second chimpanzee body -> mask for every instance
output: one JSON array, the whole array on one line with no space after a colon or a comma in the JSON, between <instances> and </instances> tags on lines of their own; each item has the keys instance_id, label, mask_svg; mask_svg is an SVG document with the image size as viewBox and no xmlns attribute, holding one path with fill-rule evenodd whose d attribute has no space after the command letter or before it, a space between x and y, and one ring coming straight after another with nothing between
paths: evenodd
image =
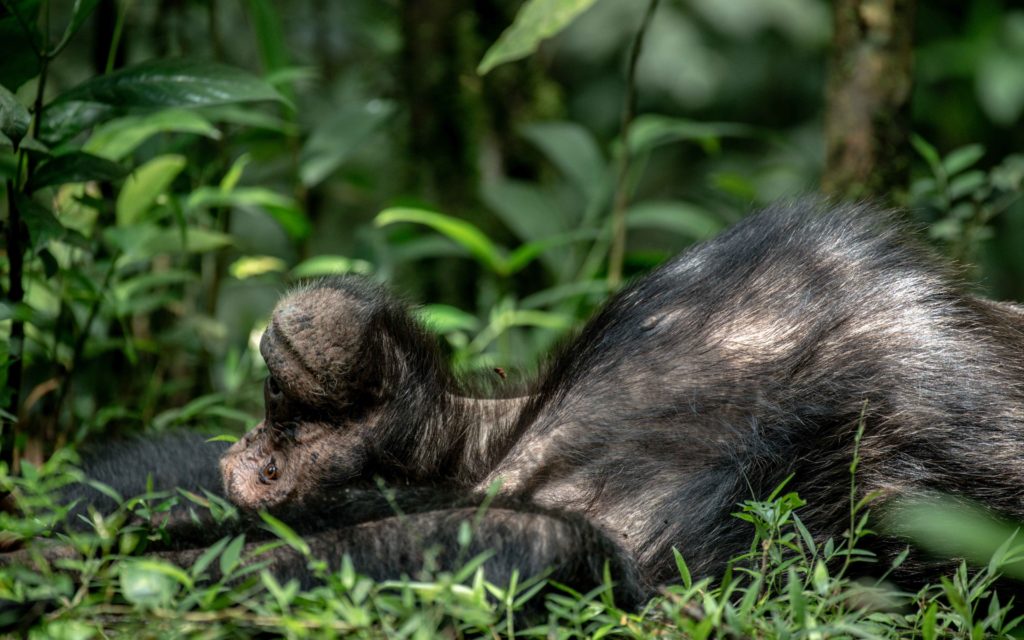
<instances>
[{"instance_id":1,"label":"second chimpanzee body","mask_svg":"<svg viewBox=\"0 0 1024 640\"><path fill-rule=\"evenodd\" d=\"M786 479L809 503L800 516L817 539L840 536L849 523L849 471L858 424L864 427L857 484L859 495L875 494L874 512L881 515L902 498L949 492L1018 519L1024 516L1024 317L1019 309L977 299L883 213L858 206L832 207L809 202L771 207L681 255L617 294L555 358L523 398L476 400L463 397L433 342L394 298L361 278L317 281L286 296L278 306L260 347L269 365L266 420L230 449L221 462L227 496L243 507L293 510L380 477L398 486L439 487L453 495L474 497L501 480L500 499L538 509L584 519L608 541L600 552L621 554L620 562L637 567L643 585L657 585L676 575L670 547L680 549L696 575L712 575L748 546L750 533L730 515L744 499L763 498ZM540 548L549 541L524 534L514 544ZM566 537L564 553L590 553Z\"/></svg>"}]
</instances>

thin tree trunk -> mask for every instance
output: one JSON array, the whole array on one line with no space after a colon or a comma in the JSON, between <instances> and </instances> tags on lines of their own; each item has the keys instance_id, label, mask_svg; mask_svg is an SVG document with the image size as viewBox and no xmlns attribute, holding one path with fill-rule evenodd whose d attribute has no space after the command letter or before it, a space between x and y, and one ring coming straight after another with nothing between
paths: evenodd
<instances>
[{"instance_id":1,"label":"thin tree trunk","mask_svg":"<svg viewBox=\"0 0 1024 640\"><path fill-rule=\"evenodd\" d=\"M894 193L906 189L909 166L909 106L911 93L912 41L916 0L835 0L833 49L827 90L825 119L826 163L822 184L824 192L843 198L873 198L885 201L892 199Z\"/></svg>"}]
</instances>

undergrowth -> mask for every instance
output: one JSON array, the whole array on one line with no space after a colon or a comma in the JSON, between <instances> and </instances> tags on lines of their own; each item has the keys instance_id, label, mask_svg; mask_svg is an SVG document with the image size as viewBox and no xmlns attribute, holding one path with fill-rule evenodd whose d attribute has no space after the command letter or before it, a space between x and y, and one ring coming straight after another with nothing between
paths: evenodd
<instances>
[{"instance_id":1,"label":"undergrowth","mask_svg":"<svg viewBox=\"0 0 1024 640\"><path fill-rule=\"evenodd\" d=\"M72 452L61 452L41 468L26 465L18 478L0 468L2 487L16 496L23 514L0 513L2 541L26 540L18 562L0 568L0 623L31 638L168 637L247 637L261 632L289 637L436 637L655 638L990 638L1019 637L1021 616L993 591L1001 569L1023 558L1013 535L998 548L987 565L970 571L965 564L938 583L907 593L886 578L908 556L905 552L887 567L872 567L873 580L853 579L861 564L878 562L861 544L871 536L867 508L871 495L859 500L851 482L849 528L840 539L817 543L798 517L805 501L782 485L766 499L745 501L734 515L752 530L749 551L733 559L722 576L693 578L686 564L685 549L674 551L680 579L664 588L639 612L617 608L610 587L614 576L607 576L605 585L586 594L536 579L514 579L509 586L488 583L479 556L455 573L425 571L413 579L377 582L361 576L347 557L333 573L324 562L311 556L302 539L281 522L265 518L278 540L267 546L286 544L307 555L309 566L322 585L303 591L295 580L281 584L254 555L243 554L244 536L224 538L201 554L190 568L180 568L153 556L139 555L149 541L167 532L133 525L132 514L151 520L179 501L214 510L215 518L232 518L232 508L210 496L151 494L123 501L118 511L105 516L90 511L88 532L54 533L53 526L67 516L68 508L54 503L54 492L67 483L82 480ZM46 561L41 550L58 544L74 550L74 557ZM528 604L537 614L519 615Z\"/></svg>"}]
</instances>

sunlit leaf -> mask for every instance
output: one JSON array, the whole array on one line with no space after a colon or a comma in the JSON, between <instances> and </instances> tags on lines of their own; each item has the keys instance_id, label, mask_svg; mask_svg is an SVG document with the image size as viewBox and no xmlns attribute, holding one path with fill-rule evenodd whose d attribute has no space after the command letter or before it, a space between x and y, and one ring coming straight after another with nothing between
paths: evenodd
<instances>
[{"instance_id":1,"label":"sunlit leaf","mask_svg":"<svg viewBox=\"0 0 1024 640\"><path fill-rule=\"evenodd\" d=\"M188 198L185 205L186 210L193 210L200 207L226 207L230 206L253 207L263 210L278 222L289 236L295 239L302 239L308 236L312 228L307 216L301 211L293 198L263 187L237 187L228 191L211 187L202 187L193 191Z\"/></svg>"},{"instance_id":2,"label":"sunlit leaf","mask_svg":"<svg viewBox=\"0 0 1024 640\"><path fill-rule=\"evenodd\" d=\"M234 277L238 279L244 279L269 273L276 272L282 272L286 270L287 266L285 262L279 258L272 256L245 256L232 263L229 267L229 273Z\"/></svg>"},{"instance_id":3,"label":"sunlit leaf","mask_svg":"<svg viewBox=\"0 0 1024 640\"><path fill-rule=\"evenodd\" d=\"M302 278L333 275L341 275L349 273L366 274L373 272L373 266L367 261L335 255L321 255L312 257L301 262L292 269L291 275L296 278Z\"/></svg>"},{"instance_id":4,"label":"sunlit leaf","mask_svg":"<svg viewBox=\"0 0 1024 640\"><path fill-rule=\"evenodd\" d=\"M477 317L453 306L441 304L430 304L417 309L417 317L427 328L436 333L443 334L455 331L474 331L478 330L480 323Z\"/></svg>"},{"instance_id":5,"label":"sunlit leaf","mask_svg":"<svg viewBox=\"0 0 1024 640\"><path fill-rule=\"evenodd\" d=\"M125 182L118 196L116 204L116 214L118 225L124 226L138 222L151 207L159 195L165 192L172 182L187 164L186 158L180 155L170 154L154 158L137 168Z\"/></svg>"},{"instance_id":6,"label":"sunlit leaf","mask_svg":"<svg viewBox=\"0 0 1024 640\"><path fill-rule=\"evenodd\" d=\"M496 42L485 54L477 69L478 73L484 74L500 64L528 56L536 50L541 41L558 33L566 27L581 13L590 7L596 0L527 0L518 13L512 25L502 33Z\"/></svg>"},{"instance_id":7,"label":"sunlit leaf","mask_svg":"<svg viewBox=\"0 0 1024 640\"><path fill-rule=\"evenodd\" d=\"M182 109L171 109L144 115L125 116L110 121L95 128L92 134L83 147L84 150L113 160L118 160L127 156L150 137L159 133L188 133L215 139L220 137L220 131L199 114L193 111Z\"/></svg>"},{"instance_id":8,"label":"sunlit leaf","mask_svg":"<svg viewBox=\"0 0 1024 640\"><path fill-rule=\"evenodd\" d=\"M466 221L442 214L421 209L405 208L392 208L381 212L375 219L376 226L380 227L396 223L405 222L425 225L444 235L465 248L481 263L496 273L504 273L505 267L501 249L496 245L477 227Z\"/></svg>"}]
</instances>

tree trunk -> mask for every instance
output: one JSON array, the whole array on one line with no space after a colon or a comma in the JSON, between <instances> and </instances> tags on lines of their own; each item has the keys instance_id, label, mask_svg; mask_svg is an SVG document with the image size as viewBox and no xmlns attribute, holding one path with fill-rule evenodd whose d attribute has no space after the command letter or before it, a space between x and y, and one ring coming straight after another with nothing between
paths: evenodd
<instances>
[{"instance_id":1,"label":"tree trunk","mask_svg":"<svg viewBox=\"0 0 1024 640\"><path fill-rule=\"evenodd\" d=\"M909 107L911 92L912 42L915 0L836 0L831 65L827 89L825 123L826 163L822 186L826 193L842 198L871 198L892 202L894 193L906 189L909 174Z\"/></svg>"}]
</instances>

